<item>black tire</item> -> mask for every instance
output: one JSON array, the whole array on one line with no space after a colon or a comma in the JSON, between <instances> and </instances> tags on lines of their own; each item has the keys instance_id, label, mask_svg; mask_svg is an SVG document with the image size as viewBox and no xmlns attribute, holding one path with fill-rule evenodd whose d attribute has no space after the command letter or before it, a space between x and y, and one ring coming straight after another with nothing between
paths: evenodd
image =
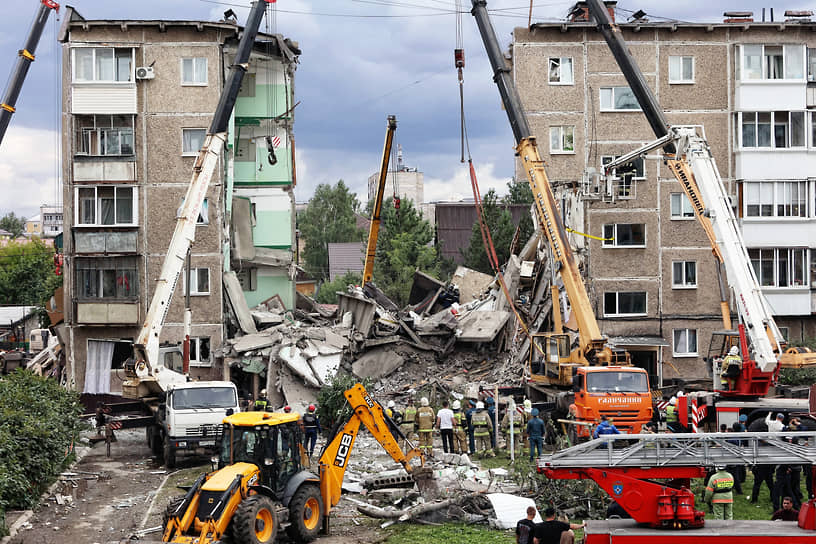
<instances>
[{"instance_id":1,"label":"black tire","mask_svg":"<svg viewBox=\"0 0 816 544\"><path fill-rule=\"evenodd\" d=\"M272 544L276 539L278 528L277 512L274 503L267 497L260 495L252 495L243 500L238 507L231 523L234 541L243 544Z\"/></svg>"},{"instance_id":2,"label":"black tire","mask_svg":"<svg viewBox=\"0 0 816 544\"><path fill-rule=\"evenodd\" d=\"M304 484L296 491L289 504L289 518L290 524L287 528L287 533L291 539L297 542L310 542L317 537L321 529L324 514L324 505L318 486L311 484Z\"/></svg>"},{"instance_id":3,"label":"black tire","mask_svg":"<svg viewBox=\"0 0 816 544\"><path fill-rule=\"evenodd\" d=\"M163 458L167 469L171 469L175 468L176 464L176 453L174 448L171 444L169 439L165 436L163 447Z\"/></svg>"},{"instance_id":4,"label":"black tire","mask_svg":"<svg viewBox=\"0 0 816 544\"><path fill-rule=\"evenodd\" d=\"M162 526L164 532L170 519L175 513L178 507L184 502L185 496L178 496L171 499L163 513L162 520Z\"/></svg>"}]
</instances>

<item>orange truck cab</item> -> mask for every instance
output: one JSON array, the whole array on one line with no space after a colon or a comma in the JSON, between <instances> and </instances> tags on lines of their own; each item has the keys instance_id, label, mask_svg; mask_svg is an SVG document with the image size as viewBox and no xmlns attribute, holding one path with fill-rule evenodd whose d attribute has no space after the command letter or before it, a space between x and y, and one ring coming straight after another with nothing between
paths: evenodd
<instances>
[{"instance_id":1,"label":"orange truck cab","mask_svg":"<svg viewBox=\"0 0 816 544\"><path fill-rule=\"evenodd\" d=\"M576 418L581 421L598 422L603 414L623 433L636 434L641 432L641 426L651 420L653 415L652 400L648 375L644 369L628 366L587 366L577 368L573 383L575 398L574 403L577 409ZM591 436L591 426L578 425L578 436L583 437Z\"/></svg>"}]
</instances>

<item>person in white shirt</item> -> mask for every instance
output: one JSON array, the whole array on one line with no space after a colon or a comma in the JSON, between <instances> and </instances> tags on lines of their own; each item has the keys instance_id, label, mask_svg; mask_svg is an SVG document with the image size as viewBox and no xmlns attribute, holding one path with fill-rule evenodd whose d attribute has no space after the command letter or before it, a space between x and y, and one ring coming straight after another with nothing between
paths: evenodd
<instances>
[{"instance_id":1,"label":"person in white shirt","mask_svg":"<svg viewBox=\"0 0 816 544\"><path fill-rule=\"evenodd\" d=\"M436 427L440 431L443 447L443 451L446 453L454 451L453 440L454 416L453 411L449 408L449 404L446 399L442 404L442 409L439 410L437 414Z\"/></svg>"},{"instance_id":2,"label":"person in white shirt","mask_svg":"<svg viewBox=\"0 0 816 544\"><path fill-rule=\"evenodd\" d=\"M765 422L767 426L768 432L781 432L784 428L784 414L778 413L775 420L771 420L771 412L769 412L765 418Z\"/></svg>"}]
</instances>

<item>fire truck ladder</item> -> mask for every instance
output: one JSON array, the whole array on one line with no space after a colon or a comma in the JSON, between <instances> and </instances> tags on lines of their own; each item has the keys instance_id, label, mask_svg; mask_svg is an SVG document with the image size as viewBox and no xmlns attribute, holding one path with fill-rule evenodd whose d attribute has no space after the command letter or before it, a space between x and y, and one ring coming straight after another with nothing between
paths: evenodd
<instances>
[{"instance_id":1,"label":"fire truck ladder","mask_svg":"<svg viewBox=\"0 0 816 544\"><path fill-rule=\"evenodd\" d=\"M812 468L816 461L816 432L798 432L770 433L663 434L645 435L609 435L539 458L537 464L538 471L553 479L592 479L610 495L638 523L661 528L691 528L704 526L704 512L695 509L695 497L690 484L692 478L705 478L708 468L731 465L808 465Z\"/></svg>"}]
</instances>

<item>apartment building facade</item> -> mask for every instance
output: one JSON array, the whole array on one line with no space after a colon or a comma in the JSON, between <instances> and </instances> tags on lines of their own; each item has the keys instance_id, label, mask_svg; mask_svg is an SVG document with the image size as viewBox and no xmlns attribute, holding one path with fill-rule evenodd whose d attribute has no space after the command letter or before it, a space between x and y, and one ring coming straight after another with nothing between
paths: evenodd
<instances>
[{"instance_id":1,"label":"apartment building facade","mask_svg":"<svg viewBox=\"0 0 816 544\"><path fill-rule=\"evenodd\" d=\"M654 151L606 181L597 176L603 164L655 138L603 38L577 9L578 17L563 23L541 23L515 30L511 53L513 72L530 124L548 168L550 179L560 196L567 226L592 236L570 235L583 265L594 308L603 332L631 352L635 363L648 369L657 383L670 378L704 378L708 373L702 357L706 356L712 331L722 329L716 266L709 245L680 186ZM702 125L721 174L738 213L754 267L783 330L794 340L816 336L812 276L816 218L811 162L816 160L816 125L808 108L815 89L809 88L810 47L816 47L810 22L764 23L744 20L705 24L638 20L618 23L634 57L672 125Z\"/></svg>"},{"instance_id":2,"label":"apartment building facade","mask_svg":"<svg viewBox=\"0 0 816 544\"><path fill-rule=\"evenodd\" d=\"M85 393L116 393L121 390L122 364L132 352L132 344L143 323L191 176L194 162L212 118L242 29L233 22L109 20L87 20L70 7L63 19L59 37L63 45L63 177L65 272L65 335L69 385ZM237 184L235 155L249 132L234 129L243 124L242 112L257 113L255 123L283 114L285 103L273 113L253 104L262 85L250 76L244 85L231 123L227 148L209 187L200 215L191 252L190 282L181 277L161 334L161 342L178 343L183 337L184 294L189 290L192 310L191 376L203 379L220 379L226 374L213 355L228 333L221 276L233 266L231 220L233 193ZM293 54L280 35L258 35L252 64L265 63L285 81L292 76ZM278 136L276 150L289 173L288 183L268 189L289 194L285 200L291 203L292 163L284 157L291 156L289 136ZM295 289L291 278L265 297ZM291 135L292 117L281 117L281 130ZM287 279L289 266L284 258L277 268ZM293 227L285 229L292 240Z\"/></svg>"}]
</instances>

